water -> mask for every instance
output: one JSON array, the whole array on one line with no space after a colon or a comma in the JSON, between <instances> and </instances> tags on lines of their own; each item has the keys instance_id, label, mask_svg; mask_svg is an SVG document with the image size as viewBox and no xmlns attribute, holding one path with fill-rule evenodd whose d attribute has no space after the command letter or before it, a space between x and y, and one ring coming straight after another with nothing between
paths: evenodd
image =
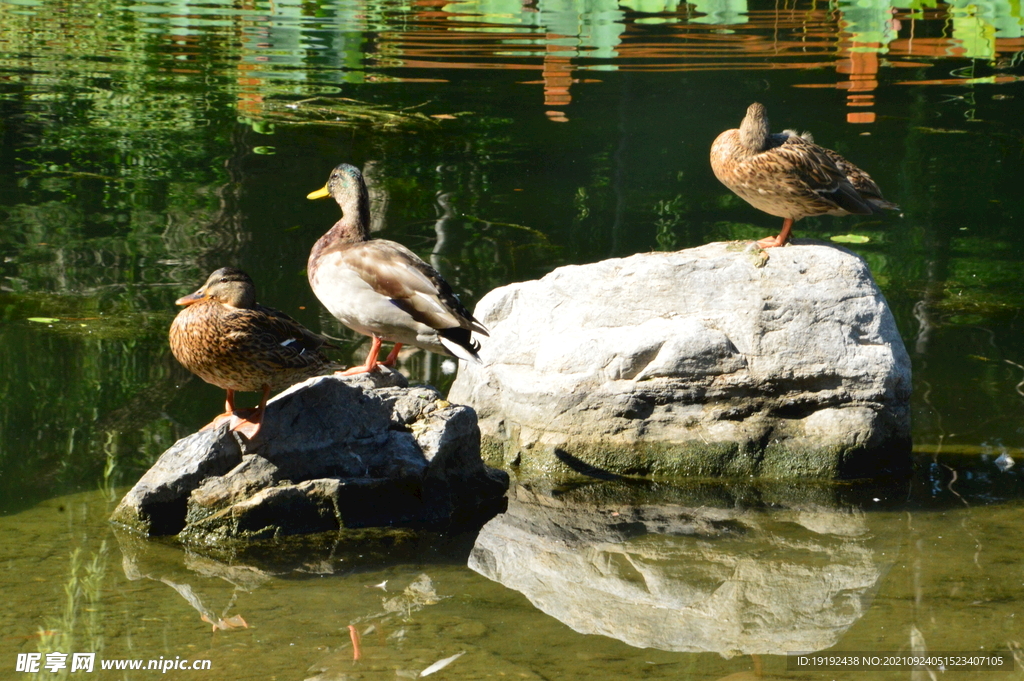
<instances>
[{"instance_id":1,"label":"water","mask_svg":"<svg viewBox=\"0 0 1024 681\"><path fill-rule=\"evenodd\" d=\"M736 125L750 101L764 102L776 127L805 129L871 172L902 216L807 219L797 224L796 238L869 237L847 245L865 257L891 305L914 363L913 429L918 477L909 489L848 498L830 493L796 501L764 491L641 492L627 498L560 491L587 519L662 505L745 509L734 533L696 543L655 529L577 538L580 551L615 574L661 555L666 594L704 594L759 556L785 574L825 575L801 555L861 556L850 595L807 620L833 627L823 641L842 650L988 650L1019 645L1022 577L1013 540L1019 516L1023 389L1024 238L1016 228L1024 213L1023 18L1013 3L922 3L570 2L334 3L0 2L0 254L0 530L5 536L0 668L13 669L15 654L62 646L37 630L73 631L78 649L112 657L207 656L223 678L388 678L467 650L436 677L609 678L716 678L753 669L756 652L767 676L788 676L765 611L746 607L748 638L718 635L710 652L646 649L620 642L613 625L578 634L548 605L467 569L475 536L406 538L401 548L366 537L359 552L311 553L305 568L218 556L235 570L170 545L149 542L140 578L121 562L135 554L104 523L113 502L168 445L211 419L224 395L180 369L165 346L175 298L194 289L218 266L237 265L254 276L261 300L343 340L358 360L367 348L322 311L304 279L310 244L337 218L335 206L303 198L342 160L365 167L374 187L376 228L435 263L470 306L494 286L541 276L558 265L777 233L779 223L733 197L710 174L707 148L720 131ZM387 622L373 616L424 573L441 599ZM199 610L169 584L188 584L213 620L240 614L250 626L211 633ZM446 386L438 358L415 352L403 357L403 372ZM698 584L676 575L711 542L719 559ZM347 625L369 628L363 659L353 666ZM74 548L79 581L97 575L67 611ZM1004 473L994 462L1002 453L1019 463ZM810 512L839 522L800 524ZM747 600L778 603L770 589Z\"/></svg>"}]
</instances>

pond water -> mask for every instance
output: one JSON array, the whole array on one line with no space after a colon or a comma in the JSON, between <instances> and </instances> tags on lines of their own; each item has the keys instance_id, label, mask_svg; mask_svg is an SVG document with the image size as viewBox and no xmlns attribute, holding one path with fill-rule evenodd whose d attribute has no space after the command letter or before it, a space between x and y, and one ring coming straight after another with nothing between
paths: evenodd
<instances>
[{"instance_id":1,"label":"pond water","mask_svg":"<svg viewBox=\"0 0 1024 681\"><path fill-rule=\"evenodd\" d=\"M0 534L3 538L0 676L14 678L19 652L97 652L99 658L202 658L221 679L411 678L432 663L464 651L434 678L824 678L905 677L909 672L787 671L785 651L1018 651L1024 636L1024 571L1018 558L1024 454L1024 231L1024 20L1019 2L898 0L760 3L743 0L533 0L250 1L0 0ZM195 289L217 266L236 265L254 276L260 300L342 340L357 359L367 345L325 313L307 286L304 267L311 243L338 217L335 205L304 199L343 160L364 168L372 186L375 229L433 262L470 306L495 286L538 277L561 265L775 234L780 222L744 204L714 179L707 159L712 139L737 124L751 101L764 102L776 128L804 129L869 171L902 214L802 220L795 237L840 242L865 258L890 303L913 361L915 478L899 488L816 488L797 493L770 488L571 483L513 488L509 510L478 533L351 537L336 546L297 547L286 555L227 556L117 535L105 522L113 504L163 450L217 413L224 393L187 374L171 357L165 339L176 298ZM402 356L403 372L446 389L451 380L435 356L412 351ZM155 671L97 671L98 678L150 679ZM360 661L354 661L349 625L362 634ZM171 670L165 678L196 678L203 672ZM984 678L1021 678L1016 672L992 672Z\"/></svg>"}]
</instances>

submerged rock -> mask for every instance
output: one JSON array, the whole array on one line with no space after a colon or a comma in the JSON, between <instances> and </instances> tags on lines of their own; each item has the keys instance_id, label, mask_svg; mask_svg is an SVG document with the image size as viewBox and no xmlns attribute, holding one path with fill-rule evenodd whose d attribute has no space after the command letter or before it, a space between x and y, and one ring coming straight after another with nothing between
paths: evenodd
<instances>
[{"instance_id":1,"label":"submerged rock","mask_svg":"<svg viewBox=\"0 0 1024 681\"><path fill-rule=\"evenodd\" d=\"M401 375L385 371L355 378L326 376L310 379L283 392L268 403L263 428L250 444L228 430L228 424L183 438L161 456L116 508L110 520L148 535L178 534L186 540L209 541L221 538L261 539L369 526L446 523L500 500L507 486L507 475L484 466L479 453L479 433L473 409L446 403L432 387L407 387Z\"/></svg>"},{"instance_id":2,"label":"submerged rock","mask_svg":"<svg viewBox=\"0 0 1024 681\"><path fill-rule=\"evenodd\" d=\"M765 252L740 243L716 243L675 253L651 253L558 269L539 280L509 285L490 292L478 304L475 315L491 330L490 338L480 338L482 365L463 364L449 397L475 408L479 416L485 460L526 474L563 472L826 478L862 477L909 468L910 362L892 316L864 261L845 249L823 245L794 245Z\"/></svg>"}]
</instances>

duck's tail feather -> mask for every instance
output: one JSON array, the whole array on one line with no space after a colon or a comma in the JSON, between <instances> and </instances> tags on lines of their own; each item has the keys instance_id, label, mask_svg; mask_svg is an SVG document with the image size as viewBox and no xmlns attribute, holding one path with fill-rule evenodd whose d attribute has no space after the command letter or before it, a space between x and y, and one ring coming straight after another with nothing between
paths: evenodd
<instances>
[{"instance_id":1,"label":"duck's tail feather","mask_svg":"<svg viewBox=\"0 0 1024 681\"><path fill-rule=\"evenodd\" d=\"M481 362L478 353L480 347L479 342L473 339L471 330L458 327L437 330L440 342L453 356L466 361Z\"/></svg>"},{"instance_id":2,"label":"duck's tail feather","mask_svg":"<svg viewBox=\"0 0 1024 681\"><path fill-rule=\"evenodd\" d=\"M899 205L880 198L871 197L867 199L868 203L872 206L876 213L881 213L882 209L889 210L900 211L901 209Z\"/></svg>"}]
</instances>

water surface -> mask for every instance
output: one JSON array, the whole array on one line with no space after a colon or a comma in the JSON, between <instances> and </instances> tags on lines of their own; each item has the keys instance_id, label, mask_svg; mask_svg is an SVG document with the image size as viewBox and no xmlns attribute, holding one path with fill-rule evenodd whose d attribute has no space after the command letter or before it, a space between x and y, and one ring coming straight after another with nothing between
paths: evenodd
<instances>
[{"instance_id":1,"label":"water surface","mask_svg":"<svg viewBox=\"0 0 1024 681\"><path fill-rule=\"evenodd\" d=\"M1015 3L652 1L464 2L54 2L0 1L0 225L0 530L5 536L0 665L13 665L15 654L74 644L112 657L208 656L222 678L394 678L467 650L436 677L605 678L715 678L753 670L755 653L767 676L790 676L778 651L795 621L750 605L789 602L787 617L805 617L807 638L840 650L1005 650L1019 645L1021 572L1014 549L1021 494L1016 469L997 466L1000 454L1022 460L1024 236L1023 19ZM865 257L891 305L914 364L913 433L918 466L912 489L848 498L837 492L797 499L733 488L706 498L647 491L625 499L570 493L568 526L579 555L644 592L667 594L676 611L719 588L749 620L690 648L644 640L609 621L589 630L523 584L469 570L476 535L357 543L363 552L310 553L308 566L255 564L158 543L126 544L104 522L113 502L169 444L210 420L224 396L178 367L165 346L175 298L194 289L217 267L234 264L253 274L261 300L341 339L357 361L367 347L324 312L304 281L310 244L337 218L336 206L303 198L342 160L363 167L373 186L375 229L434 262L470 305L497 285L539 277L560 265L774 234L780 224L732 196L709 172L708 147L754 100L765 103L776 127L805 129L871 172L902 215L801 220L796 237L840 242ZM740 509L720 533L680 537L643 519L665 516L665 507ZM438 598L385 621L383 599L400 595L425 574ZM410 351L402 371L445 387L451 380L435 356ZM819 610L784 600L802 573L819 586ZM632 529L573 534L612 513L629 516ZM745 594L737 585L775 565L781 580ZM368 633L362 661L352 664L348 625ZM237 613L250 627L214 631L200 617L230 623ZM696 554L707 568L699 582L685 581ZM540 585L576 579L550 573Z\"/></svg>"}]
</instances>

